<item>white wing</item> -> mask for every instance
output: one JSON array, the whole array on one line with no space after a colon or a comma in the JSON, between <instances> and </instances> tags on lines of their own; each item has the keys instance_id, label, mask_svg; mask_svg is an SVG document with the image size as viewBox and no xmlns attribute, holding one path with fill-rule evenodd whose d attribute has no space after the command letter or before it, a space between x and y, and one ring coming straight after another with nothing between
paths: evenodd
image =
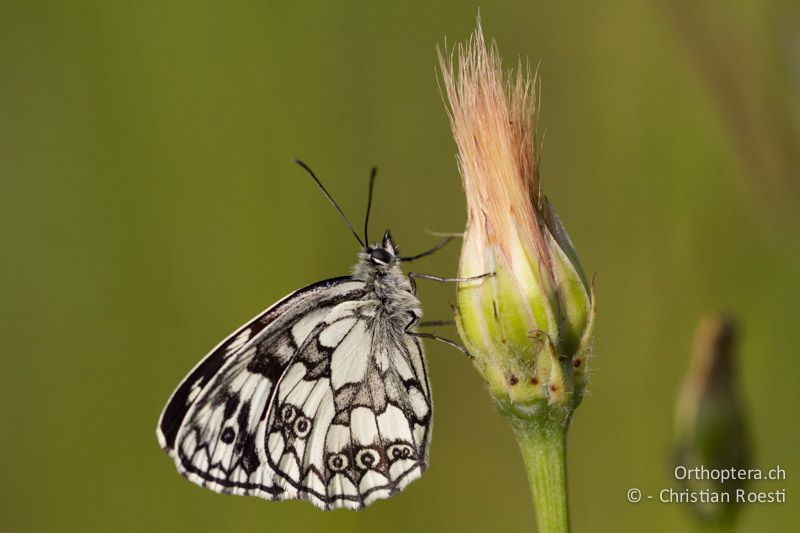
<instances>
[{"instance_id":1,"label":"white wing","mask_svg":"<svg viewBox=\"0 0 800 533\"><path fill-rule=\"evenodd\" d=\"M341 508L362 508L376 500L390 496L421 475L426 467L432 414L430 391L421 344L401 326L381 315L378 302L374 300L343 302L322 320L304 342L281 378L275 392L267 426L268 465L277 473L276 483L286 490L281 497L307 499L322 509Z\"/></svg>"},{"instance_id":2,"label":"white wing","mask_svg":"<svg viewBox=\"0 0 800 533\"><path fill-rule=\"evenodd\" d=\"M178 470L191 481L219 492L258 496L270 499L293 497L291 490L276 484L274 471L268 466L264 442L265 425L274 388L295 353L319 322L339 304L364 297L364 283L344 277L320 282L291 294L234 332L193 369L172 395L160 418L157 430L158 442L174 460Z\"/></svg>"}]
</instances>

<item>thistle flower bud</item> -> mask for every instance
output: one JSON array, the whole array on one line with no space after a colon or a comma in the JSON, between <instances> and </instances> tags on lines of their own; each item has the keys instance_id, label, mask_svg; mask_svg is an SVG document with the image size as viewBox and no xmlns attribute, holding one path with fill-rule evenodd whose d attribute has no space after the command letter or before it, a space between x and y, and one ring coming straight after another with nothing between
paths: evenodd
<instances>
[{"instance_id":1,"label":"thistle flower bud","mask_svg":"<svg viewBox=\"0 0 800 533\"><path fill-rule=\"evenodd\" d=\"M735 469L747 469L750 464L749 443L743 414L735 382L736 377L734 355L736 329L732 320L719 316L711 316L701 322L696 333L693 357L678 399L675 421L675 464L676 468ZM728 492L731 501L719 503L699 502L692 507L703 521L722 524L732 522L735 518L738 507L734 496L737 489L745 488L746 479L733 478L725 482L701 477L684 481L689 489L696 492L706 489L717 494Z\"/></svg>"},{"instance_id":2,"label":"thistle flower bud","mask_svg":"<svg viewBox=\"0 0 800 533\"><path fill-rule=\"evenodd\" d=\"M576 252L555 210L540 188L535 129L535 81L520 64L515 74L504 76L496 47L487 48L479 25L466 45L457 47L457 65L439 55L449 107L448 114L458 149L458 164L467 201L468 215L458 274L463 278L493 273L489 278L459 284L456 320L461 336L500 407L530 412L545 404L569 413L578 405L586 386L586 369L591 350L594 309L593 291L578 261Z\"/></svg>"}]
</instances>

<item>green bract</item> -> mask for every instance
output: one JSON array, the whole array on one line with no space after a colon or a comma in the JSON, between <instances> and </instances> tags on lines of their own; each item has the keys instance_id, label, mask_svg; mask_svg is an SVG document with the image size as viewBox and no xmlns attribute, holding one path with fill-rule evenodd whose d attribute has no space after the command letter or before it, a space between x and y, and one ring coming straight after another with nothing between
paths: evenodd
<instances>
[{"instance_id":1,"label":"green bract","mask_svg":"<svg viewBox=\"0 0 800 533\"><path fill-rule=\"evenodd\" d=\"M591 353L594 318L594 294L584 275L571 242L551 205L545 200L546 211L541 216L541 226L547 247L545 256L519 236L516 226L502 244L491 240L484 222L469 221L461 254L459 277L472 277L489 271L495 275L483 280L461 283L458 289L457 323L462 337L474 359L475 364L488 383L492 395L498 400L522 407L545 401L551 405L573 408L578 405L586 386L587 363Z\"/></svg>"}]
</instances>

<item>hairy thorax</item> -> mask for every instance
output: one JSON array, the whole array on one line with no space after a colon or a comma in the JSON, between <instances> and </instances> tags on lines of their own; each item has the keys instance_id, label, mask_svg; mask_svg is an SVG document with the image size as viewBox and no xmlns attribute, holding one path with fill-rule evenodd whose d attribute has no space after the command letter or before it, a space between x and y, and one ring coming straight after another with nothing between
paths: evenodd
<instances>
[{"instance_id":1,"label":"hairy thorax","mask_svg":"<svg viewBox=\"0 0 800 533\"><path fill-rule=\"evenodd\" d=\"M378 301L378 312L383 314L394 323L407 325L411 314L418 320L422 315L421 305L415 294L410 280L402 271L396 262L390 265L377 265L369 261L366 255L362 253L358 264L354 267L353 278L364 282L371 296Z\"/></svg>"}]
</instances>

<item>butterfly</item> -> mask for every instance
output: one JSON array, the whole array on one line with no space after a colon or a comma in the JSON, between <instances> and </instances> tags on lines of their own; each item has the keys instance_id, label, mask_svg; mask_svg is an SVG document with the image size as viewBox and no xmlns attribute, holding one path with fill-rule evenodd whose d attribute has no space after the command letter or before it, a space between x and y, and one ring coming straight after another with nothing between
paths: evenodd
<instances>
[{"instance_id":1,"label":"butterfly","mask_svg":"<svg viewBox=\"0 0 800 533\"><path fill-rule=\"evenodd\" d=\"M428 465L432 410L431 392L421 337L449 340L414 330L422 315L413 277L400 271L400 261L417 259L441 248L449 239L415 257L403 258L388 229L379 243L369 244L367 233L375 171L371 175L363 242L312 171L299 160L363 246L352 275L324 280L293 292L233 332L210 352L179 384L160 416L157 429L158 444L171 456L179 472L193 482L220 493L257 496L270 500L305 499L324 510L340 508L359 509L398 492L421 475ZM424 278L454 281L432 276L417 275Z\"/></svg>"}]
</instances>

